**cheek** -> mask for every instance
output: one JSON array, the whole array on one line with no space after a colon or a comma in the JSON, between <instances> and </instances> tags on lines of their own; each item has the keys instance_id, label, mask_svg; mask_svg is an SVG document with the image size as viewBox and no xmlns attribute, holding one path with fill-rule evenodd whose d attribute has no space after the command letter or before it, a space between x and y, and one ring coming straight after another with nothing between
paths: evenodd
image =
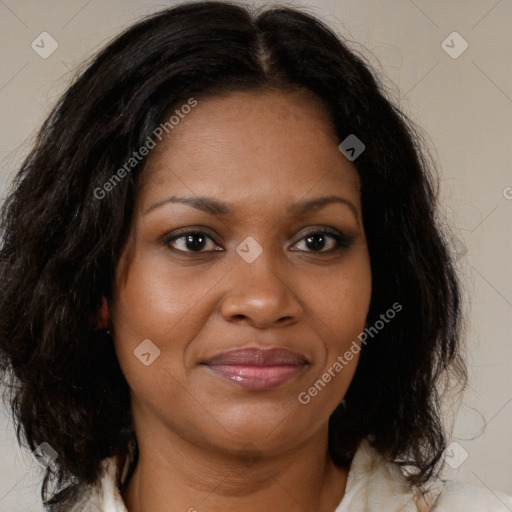
<instances>
[{"instance_id":1,"label":"cheek","mask_svg":"<svg viewBox=\"0 0 512 512\"><path fill-rule=\"evenodd\" d=\"M372 289L371 269L368 254L363 250L337 269L330 272L328 277L322 275L308 278L309 287L308 302L314 316L315 331L322 340L323 348L323 355L312 370L311 376L307 384L297 396L299 402L304 407L302 414L309 415L314 409L318 417L328 416L338 405L343 398L353 378L359 359L361 343L358 337L364 330L370 302ZM319 409L325 412L318 413Z\"/></svg>"},{"instance_id":2,"label":"cheek","mask_svg":"<svg viewBox=\"0 0 512 512\"><path fill-rule=\"evenodd\" d=\"M358 335L364 330L371 298L371 276L370 271L366 272L356 272L343 276L338 287L333 289L331 293L332 300L326 311L330 315L329 319L333 332L342 333L345 341L348 337L352 339Z\"/></svg>"},{"instance_id":3,"label":"cheek","mask_svg":"<svg viewBox=\"0 0 512 512\"><path fill-rule=\"evenodd\" d=\"M346 343L358 335L364 329L371 299L372 287L371 270L367 251L361 251L350 259L346 264L329 270L328 274L316 279L307 278L308 289L308 301L315 314L322 322L326 328L326 345L336 345L341 351Z\"/></svg>"},{"instance_id":4,"label":"cheek","mask_svg":"<svg viewBox=\"0 0 512 512\"><path fill-rule=\"evenodd\" d=\"M211 299L208 293L228 270L220 266L216 272L205 272L203 268L182 268L177 265L171 266L160 252L150 253L141 251L130 263L129 269L124 279L118 279L119 287L116 297L111 309L115 348L122 369L132 389L143 392L147 388L163 390L171 387L173 379L185 380L187 348L189 344L203 328L212 308Z\"/></svg>"},{"instance_id":5,"label":"cheek","mask_svg":"<svg viewBox=\"0 0 512 512\"><path fill-rule=\"evenodd\" d=\"M132 261L127 277L117 295L116 305L113 316L116 325L122 329L119 334L144 339L151 336L160 342L165 343L182 324L182 320L187 316L187 324L190 328L190 321L193 317L193 311L200 301L206 290L215 283L210 284L206 273L198 271L185 271L177 266L171 267L164 258L149 256Z\"/></svg>"},{"instance_id":6,"label":"cheek","mask_svg":"<svg viewBox=\"0 0 512 512\"><path fill-rule=\"evenodd\" d=\"M180 280L170 276L166 276L162 268L147 259L137 258L132 261L125 280L121 281L112 309L112 321L114 332L115 348L123 371L128 380L144 376L145 381L149 372L152 380L155 376L155 370L160 364L170 348L175 356L180 347L173 341L183 339L176 332L176 326L190 308L192 303L191 290L181 286ZM171 361L180 360L172 356ZM172 286L168 283L172 277Z\"/></svg>"}]
</instances>

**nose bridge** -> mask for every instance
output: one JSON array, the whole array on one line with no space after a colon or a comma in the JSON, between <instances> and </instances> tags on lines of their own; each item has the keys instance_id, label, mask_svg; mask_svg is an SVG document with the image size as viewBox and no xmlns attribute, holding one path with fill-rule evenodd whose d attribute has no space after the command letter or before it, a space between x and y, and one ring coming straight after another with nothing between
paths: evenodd
<instances>
[{"instance_id":1,"label":"nose bridge","mask_svg":"<svg viewBox=\"0 0 512 512\"><path fill-rule=\"evenodd\" d=\"M281 295L280 291L286 287L282 277L283 266L278 260L280 259L272 246L268 242L263 247L253 236L248 236L236 247L237 258L235 258L235 264L239 281L235 286L241 290L248 289L252 289L254 293L276 297L276 293Z\"/></svg>"},{"instance_id":2,"label":"nose bridge","mask_svg":"<svg viewBox=\"0 0 512 512\"><path fill-rule=\"evenodd\" d=\"M249 320L259 324L271 323L286 318L296 318L300 311L300 306L292 289L288 283L286 268L285 258L279 258L275 250L271 247L264 248L254 237L248 236L237 247L227 293L224 298L222 306L222 313L227 317L245 317Z\"/></svg>"}]
</instances>

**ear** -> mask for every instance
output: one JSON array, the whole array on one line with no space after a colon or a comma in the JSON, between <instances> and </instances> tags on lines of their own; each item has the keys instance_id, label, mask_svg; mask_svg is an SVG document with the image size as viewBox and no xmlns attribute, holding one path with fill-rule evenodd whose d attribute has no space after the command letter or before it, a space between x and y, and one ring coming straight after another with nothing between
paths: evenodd
<instances>
[{"instance_id":1,"label":"ear","mask_svg":"<svg viewBox=\"0 0 512 512\"><path fill-rule=\"evenodd\" d=\"M99 310L98 309L98 314L100 321L100 328L104 329L108 328L108 305L107 301L105 297L102 297L102 304Z\"/></svg>"}]
</instances>

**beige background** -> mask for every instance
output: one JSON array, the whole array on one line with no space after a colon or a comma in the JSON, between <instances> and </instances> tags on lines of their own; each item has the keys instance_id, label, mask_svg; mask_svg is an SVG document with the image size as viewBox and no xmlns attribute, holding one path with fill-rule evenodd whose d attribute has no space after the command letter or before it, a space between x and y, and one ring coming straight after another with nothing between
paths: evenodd
<instances>
[{"instance_id":1,"label":"beige background","mask_svg":"<svg viewBox=\"0 0 512 512\"><path fill-rule=\"evenodd\" d=\"M456 470L447 468L446 477L512 494L512 370L512 320L512 277L510 257L512 250L512 58L512 1L482 0L468 2L463 0L316 0L288 4L306 7L355 44L374 63L381 62L380 72L397 86L390 85L390 93L428 134L441 174L441 190L447 222L453 231L458 260L465 282L467 306L467 340L470 362L470 385L456 421L452 439L457 441L451 460L458 464L467 453L467 458ZM37 2L33 0L0 0L0 33L1 55L0 88L1 126L0 130L1 194L26 151L32 137L53 103L73 77L73 70L83 59L96 51L123 28L140 17L172 3L130 0L70 0ZM40 474L28 451L17 446L11 421L0 412L0 512L43 511L39 503ZM453 31L458 32L470 46L459 58L451 58L440 45ZM47 32L58 42L58 49L46 59L41 58L30 45L43 32ZM453 52L460 48L461 40L449 40Z\"/></svg>"}]
</instances>

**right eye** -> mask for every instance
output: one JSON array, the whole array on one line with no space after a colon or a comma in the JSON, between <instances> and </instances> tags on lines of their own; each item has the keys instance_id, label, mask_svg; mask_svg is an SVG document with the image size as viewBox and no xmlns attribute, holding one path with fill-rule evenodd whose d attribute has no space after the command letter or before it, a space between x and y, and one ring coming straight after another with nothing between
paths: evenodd
<instances>
[{"instance_id":1,"label":"right eye","mask_svg":"<svg viewBox=\"0 0 512 512\"><path fill-rule=\"evenodd\" d=\"M170 248L171 250L190 254L197 253L212 252L212 250L201 250L207 245L208 239L216 245L216 243L212 237L203 231L193 230L188 230L165 238L162 243ZM213 249L214 252L220 249Z\"/></svg>"}]
</instances>

